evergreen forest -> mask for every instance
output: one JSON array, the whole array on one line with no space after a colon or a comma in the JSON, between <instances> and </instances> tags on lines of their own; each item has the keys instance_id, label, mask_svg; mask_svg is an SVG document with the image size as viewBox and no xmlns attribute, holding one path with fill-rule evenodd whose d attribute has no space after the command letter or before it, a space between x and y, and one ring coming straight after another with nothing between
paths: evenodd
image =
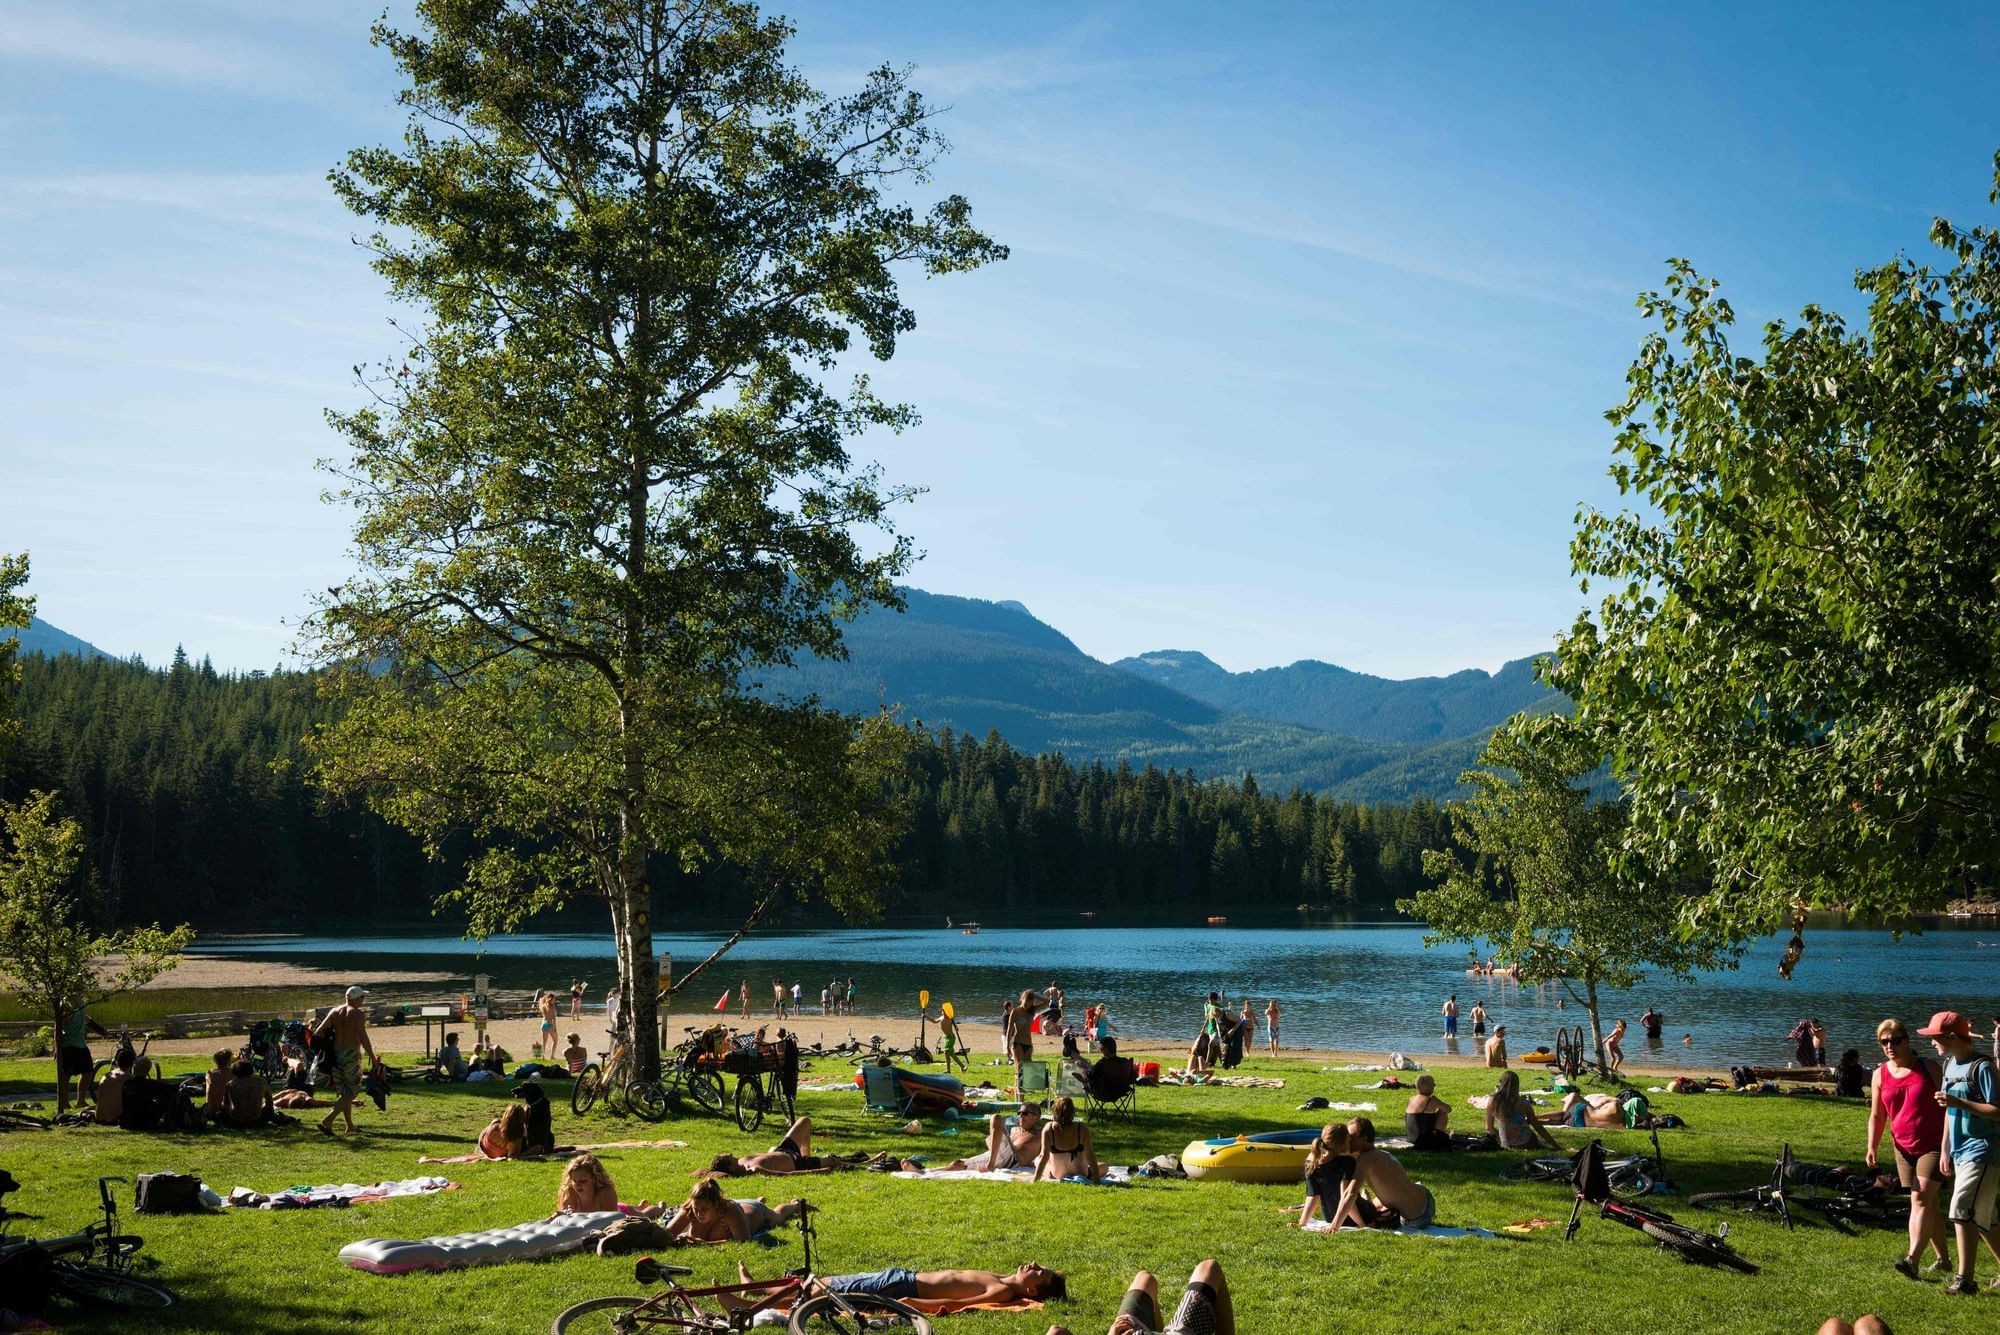
<instances>
[{"instance_id":1,"label":"evergreen forest","mask_svg":"<svg viewBox=\"0 0 2000 1335\"><path fill-rule=\"evenodd\" d=\"M329 806L307 779L301 738L332 715L307 673L224 674L179 652L166 668L107 658L24 654L16 706L23 730L0 770L0 797L50 788L84 825L106 911L119 922L186 921L207 929L311 928L315 914L337 906L341 923L422 922L456 879L453 861L427 862L414 840L359 806ZM883 896L888 915L1108 911L1134 916L1322 907L1380 910L1422 888L1421 850L1450 847L1450 818L1436 801L1365 805L1291 791L1267 794L1250 774L1234 782L1124 762L1071 763L1060 754L1026 755L999 738L918 731L906 780L912 818L899 855L900 881ZM753 894L730 867L713 865L695 876L656 863L651 880L665 922L707 921L742 914ZM576 905L577 926L600 926L595 906ZM801 905L793 916L819 922L826 911Z\"/></svg>"}]
</instances>

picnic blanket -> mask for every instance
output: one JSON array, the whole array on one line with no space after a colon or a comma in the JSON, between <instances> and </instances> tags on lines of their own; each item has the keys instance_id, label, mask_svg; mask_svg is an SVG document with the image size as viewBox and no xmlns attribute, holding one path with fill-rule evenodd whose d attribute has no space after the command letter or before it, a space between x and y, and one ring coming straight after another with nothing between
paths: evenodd
<instances>
[{"instance_id":1,"label":"picnic blanket","mask_svg":"<svg viewBox=\"0 0 2000 1335\"><path fill-rule=\"evenodd\" d=\"M1236 1076L1191 1076L1163 1073L1159 1080L1160 1086L1193 1086L1280 1089L1285 1088L1285 1080L1277 1078L1244 1075Z\"/></svg>"},{"instance_id":2,"label":"picnic blanket","mask_svg":"<svg viewBox=\"0 0 2000 1335\"><path fill-rule=\"evenodd\" d=\"M979 1170L941 1170L925 1172L898 1170L889 1175L901 1178L936 1181L943 1180L976 1180L1022 1182L1031 1182L1033 1178L1032 1168L1022 1169ZM1131 1170L1123 1166L1107 1167L1104 1179L1094 1182L1078 1177L1063 1178L1058 1180L1069 1184L1106 1186L1128 1186L1132 1184Z\"/></svg>"},{"instance_id":3,"label":"picnic blanket","mask_svg":"<svg viewBox=\"0 0 2000 1335\"><path fill-rule=\"evenodd\" d=\"M333 1184L310 1187L296 1186L273 1193L262 1193L246 1187L235 1187L222 1202L223 1206L234 1208L287 1209L329 1207L340 1207L395 1198L434 1194L459 1189L459 1184L442 1177L420 1177L369 1185Z\"/></svg>"},{"instance_id":4,"label":"picnic blanket","mask_svg":"<svg viewBox=\"0 0 2000 1335\"><path fill-rule=\"evenodd\" d=\"M800 1092L859 1092L862 1087L850 1081L802 1083L797 1087Z\"/></svg>"},{"instance_id":5,"label":"picnic blanket","mask_svg":"<svg viewBox=\"0 0 2000 1335\"><path fill-rule=\"evenodd\" d=\"M1393 1233L1398 1235L1442 1238L1463 1237L1493 1238L1497 1236L1494 1232L1481 1228L1466 1228L1438 1225L1434 1224L1424 1228L1402 1227L1395 1230L1350 1228L1335 1230L1324 1220L1315 1220L1306 1224L1303 1231L1331 1234L1337 1237L1365 1234Z\"/></svg>"},{"instance_id":6,"label":"picnic blanket","mask_svg":"<svg viewBox=\"0 0 2000 1335\"><path fill-rule=\"evenodd\" d=\"M559 1146L548 1154L517 1156L511 1159L493 1159L479 1152L445 1157L420 1156L417 1162L429 1164L453 1164L518 1161L544 1161L552 1157L564 1157L587 1151L591 1152L618 1149L675 1149L687 1147L687 1142L670 1139L655 1140L630 1140L571 1146Z\"/></svg>"}]
</instances>

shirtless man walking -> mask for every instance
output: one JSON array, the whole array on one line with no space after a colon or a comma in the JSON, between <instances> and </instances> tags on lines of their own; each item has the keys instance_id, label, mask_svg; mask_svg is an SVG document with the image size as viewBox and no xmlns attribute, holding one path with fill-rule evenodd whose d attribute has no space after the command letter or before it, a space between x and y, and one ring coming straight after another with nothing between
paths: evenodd
<instances>
[{"instance_id":1,"label":"shirtless man walking","mask_svg":"<svg viewBox=\"0 0 2000 1335\"><path fill-rule=\"evenodd\" d=\"M343 1004L330 1011L313 1031L319 1036L332 1035L334 1046L333 1076L337 1097L333 1108L317 1126L322 1134L331 1135L334 1118L341 1117L349 1134L355 1131L351 1110L362 1088L362 1053L366 1053L371 1063L377 1060L367 1028L367 1011L361 1003L370 994L360 986L350 986L345 992Z\"/></svg>"},{"instance_id":2,"label":"shirtless man walking","mask_svg":"<svg viewBox=\"0 0 2000 1335\"><path fill-rule=\"evenodd\" d=\"M1508 1055L1506 1041L1507 1026L1499 1025L1494 1028L1493 1037L1486 1042L1484 1053L1486 1067L1494 1069L1506 1069L1508 1065Z\"/></svg>"},{"instance_id":3,"label":"shirtless man walking","mask_svg":"<svg viewBox=\"0 0 2000 1335\"><path fill-rule=\"evenodd\" d=\"M1403 1228L1429 1227L1435 1220L1435 1198L1428 1188L1412 1180L1397 1158L1375 1147L1375 1127L1370 1119L1361 1116L1349 1123L1350 1148L1354 1154L1356 1179L1371 1193L1379 1204L1395 1209L1401 1216Z\"/></svg>"},{"instance_id":4,"label":"shirtless man walking","mask_svg":"<svg viewBox=\"0 0 2000 1335\"><path fill-rule=\"evenodd\" d=\"M1269 1051L1272 1056L1278 1055L1279 1039L1279 1030L1281 1011L1278 1001L1273 999L1268 1002L1265 1013Z\"/></svg>"}]
</instances>

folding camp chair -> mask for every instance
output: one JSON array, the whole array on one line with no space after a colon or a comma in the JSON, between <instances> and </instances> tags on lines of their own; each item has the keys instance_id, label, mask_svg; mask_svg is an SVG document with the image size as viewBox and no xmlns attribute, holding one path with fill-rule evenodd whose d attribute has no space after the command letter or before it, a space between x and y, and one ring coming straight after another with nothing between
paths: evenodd
<instances>
[{"instance_id":1,"label":"folding camp chair","mask_svg":"<svg viewBox=\"0 0 2000 1335\"><path fill-rule=\"evenodd\" d=\"M1046 1064L1032 1060L1021 1067L1020 1084L1021 1095L1025 1099L1037 1094L1047 1094L1051 1087L1050 1074Z\"/></svg>"},{"instance_id":2,"label":"folding camp chair","mask_svg":"<svg viewBox=\"0 0 2000 1335\"><path fill-rule=\"evenodd\" d=\"M1130 1059L1102 1059L1090 1069L1083 1081L1089 1113L1094 1118L1102 1116L1125 1116L1136 1112L1137 1067ZM1105 1070L1107 1062L1116 1060L1124 1070L1115 1076Z\"/></svg>"},{"instance_id":3,"label":"folding camp chair","mask_svg":"<svg viewBox=\"0 0 2000 1335\"><path fill-rule=\"evenodd\" d=\"M865 1107L870 1110L905 1113L908 1105L908 1097L897 1078L894 1066L871 1063L861 1065Z\"/></svg>"}]
</instances>

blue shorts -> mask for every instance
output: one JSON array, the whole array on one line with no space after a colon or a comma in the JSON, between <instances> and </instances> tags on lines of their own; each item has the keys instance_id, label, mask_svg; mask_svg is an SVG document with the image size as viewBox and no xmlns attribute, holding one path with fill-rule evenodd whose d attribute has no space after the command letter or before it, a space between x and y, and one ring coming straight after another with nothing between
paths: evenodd
<instances>
[{"instance_id":1,"label":"blue shorts","mask_svg":"<svg viewBox=\"0 0 2000 1335\"><path fill-rule=\"evenodd\" d=\"M1575 1128L1583 1128L1587 1126L1588 1103L1580 1099L1570 1110L1568 1125Z\"/></svg>"},{"instance_id":2,"label":"blue shorts","mask_svg":"<svg viewBox=\"0 0 2000 1335\"><path fill-rule=\"evenodd\" d=\"M1436 1202L1434 1194L1421 1183L1413 1184L1425 1193L1425 1204L1416 1216L1405 1217L1400 1227L1414 1229L1431 1227L1435 1221Z\"/></svg>"},{"instance_id":3,"label":"blue shorts","mask_svg":"<svg viewBox=\"0 0 2000 1335\"><path fill-rule=\"evenodd\" d=\"M909 1268L892 1267L877 1271L821 1278L820 1282L829 1290L834 1292L865 1294L900 1300L917 1297L916 1273Z\"/></svg>"},{"instance_id":4,"label":"blue shorts","mask_svg":"<svg viewBox=\"0 0 2000 1335\"><path fill-rule=\"evenodd\" d=\"M1445 1019L1445 1034L1448 1036L1456 1036L1458 1024L1458 1017L1454 1016L1447 1016Z\"/></svg>"}]
</instances>

